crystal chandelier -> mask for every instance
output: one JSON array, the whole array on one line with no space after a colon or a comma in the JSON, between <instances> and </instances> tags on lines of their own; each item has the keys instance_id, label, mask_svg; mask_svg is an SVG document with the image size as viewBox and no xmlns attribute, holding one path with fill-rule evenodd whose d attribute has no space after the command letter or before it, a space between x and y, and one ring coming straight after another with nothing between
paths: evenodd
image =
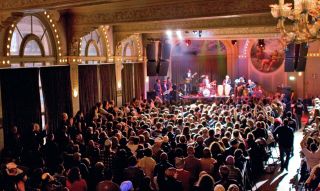
<instances>
[{"instance_id":1,"label":"crystal chandelier","mask_svg":"<svg viewBox=\"0 0 320 191\"><path fill-rule=\"evenodd\" d=\"M294 4L292 8L292 3L285 3L284 0L279 0L279 4L270 5L271 11L272 16L278 19L277 27L280 31L283 39L286 43L294 42L300 44L298 43L310 42L320 38L320 31L319 33L320 25L320 0L294 0Z\"/></svg>"}]
</instances>

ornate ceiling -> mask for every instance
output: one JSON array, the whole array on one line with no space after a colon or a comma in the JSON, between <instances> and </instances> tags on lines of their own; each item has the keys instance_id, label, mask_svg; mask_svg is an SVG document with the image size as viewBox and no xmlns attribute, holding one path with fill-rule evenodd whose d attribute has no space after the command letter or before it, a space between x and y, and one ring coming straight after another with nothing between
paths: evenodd
<instances>
[{"instance_id":1,"label":"ornate ceiling","mask_svg":"<svg viewBox=\"0 0 320 191\"><path fill-rule=\"evenodd\" d=\"M276 33L275 26L276 21L271 17L269 5L279 2L276 0L182 0L84 0L0 0L0 28L8 23L12 17L15 18L16 12L21 12L25 13L42 11L47 10L59 12L64 19L70 24L72 35L77 37L82 35L88 31L101 25L110 25L114 26L114 31L119 36L123 36L135 33L161 33L167 29L209 29L221 33L221 29L226 28L228 33L234 35L238 32L243 35L244 31L250 32L250 28L257 28L257 32L263 32L263 26L266 26L265 33ZM238 28L240 30L231 30L234 29Z\"/></svg>"}]
</instances>

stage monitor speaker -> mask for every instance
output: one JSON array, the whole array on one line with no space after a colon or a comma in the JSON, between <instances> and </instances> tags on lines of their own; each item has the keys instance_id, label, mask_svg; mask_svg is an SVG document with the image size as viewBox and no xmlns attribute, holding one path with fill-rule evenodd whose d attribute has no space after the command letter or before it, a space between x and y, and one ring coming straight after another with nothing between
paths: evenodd
<instances>
[{"instance_id":1,"label":"stage monitor speaker","mask_svg":"<svg viewBox=\"0 0 320 191\"><path fill-rule=\"evenodd\" d=\"M169 65L169 61L163 60L162 59L159 63L158 74L160 76L167 76Z\"/></svg>"},{"instance_id":2,"label":"stage monitor speaker","mask_svg":"<svg viewBox=\"0 0 320 191\"><path fill-rule=\"evenodd\" d=\"M171 45L168 43L162 43L162 44L161 59L164 60L168 60L170 59Z\"/></svg>"},{"instance_id":3,"label":"stage monitor speaker","mask_svg":"<svg viewBox=\"0 0 320 191\"><path fill-rule=\"evenodd\" d=\"M295 70L298 72L304 72L305 70L307 59L306 57L299 57L295 67Z\"/></svg>"},{"instance_id":4,"label":"stage monitor speaker","mask_svg":"<svg viewBox=\"0 0 320 191\"><path fill-rule=\"evenodd\" d=\"M152 100L150 99L154 100L156 96L156 92L154 91L150 91L148 92L147 93L147 100Z\"/></svg>"},{"instance_id":5,"label":"stage monitor speaker","mask_svg":"<svg viewBox=\"0 0 320 191\"><path fill-rule=\"evenodd\" d=\"M293 57L286 57L285 60L285 72L294 72L295 68L295 58Z\"/></svg>"},{"instance_id":6,"label":"stage monitor speaker","mask_svg":"<svg viewBox=\"0 0 320 191\"><path fill-rule=\"evenodd\" d=\"M147 60L156 60L156 45L153 41L152 43L147 44L146 49L147 56Z\"/></svg>"},{"instance_id":7,"label":"stage monitor speaker","mask_svg":"<svg viewBox=\"0 0 320 191\"><path fill-rule=\"evenodd\" d=\"M157 71L158 65L156 61L147 61L147 76L157 76L158 71L157 73Z\"/></svg>"}]
</instances>

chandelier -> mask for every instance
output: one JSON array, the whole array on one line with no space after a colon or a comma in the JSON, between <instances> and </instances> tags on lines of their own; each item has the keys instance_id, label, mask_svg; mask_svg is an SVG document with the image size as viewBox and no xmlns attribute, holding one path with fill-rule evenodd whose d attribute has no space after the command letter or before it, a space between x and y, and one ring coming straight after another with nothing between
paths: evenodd
<instances>
[{"instance_id":1,"label":"chandelier","mask_svg":"<svg viewBox=\"0 0 320 191\"><path fill-rule=\"evenodd\" d=\"M301 43L310 42L320 38L320 0L294 0L294 5L291 3L285 3L284 0L279 0L279 4L270 5L271 9L272 16L278 19L277 27L280 31L282 37L286 44L291 42L299 44Z\"/></svg>"}]
</instances>

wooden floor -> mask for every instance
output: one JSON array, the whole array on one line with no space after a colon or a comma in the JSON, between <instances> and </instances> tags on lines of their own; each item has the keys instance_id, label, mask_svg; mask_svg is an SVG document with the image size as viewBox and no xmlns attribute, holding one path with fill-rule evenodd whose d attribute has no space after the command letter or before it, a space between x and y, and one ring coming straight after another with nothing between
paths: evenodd
<instances>
[{"instance_id":1,"label":"wooden floor","mask_svg":"<svg viewBox=\"0 0 320 191\"><path fill-rule=\"evenodd\" d=\"M296 190L294 189L293 189L291 184L289 184L290 180L291 179L292 179L297 172L298 167L299 169L300 163L300 157L299 153L301 149L300 146L300 142L303 138L303 134L300 130L293 135L295 136L294 141L294 155L290 160L289 164L288 171L285 170L281 172L280 169L280 160L276 161L277 165L272 173L268 173L262 177L258 183L255 186L253 190L262 191L283 191ZM279 153L278 148L274 149L273 150L273 154L278 157ZM271 158L268 162L273 162ZM272 167L271 170L273 170Z\"/></svg>"}]
</instances>

